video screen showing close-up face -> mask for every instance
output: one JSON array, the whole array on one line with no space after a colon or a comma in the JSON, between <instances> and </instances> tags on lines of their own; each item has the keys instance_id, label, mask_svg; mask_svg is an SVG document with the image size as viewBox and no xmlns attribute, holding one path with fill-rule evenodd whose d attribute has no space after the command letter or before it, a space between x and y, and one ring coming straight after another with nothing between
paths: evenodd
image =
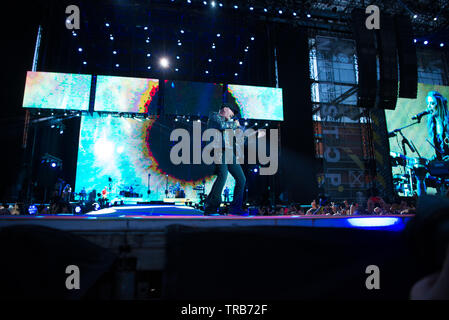
<instances>
[{"instance_id":1,"label":"video screen showing close-up face","mask_svg":"<svg viewBox=\"0 0 449 320\"><path fill-rule=\"evenodd\" d=\"M443 156L449 145L449 140L438 140L439 136L447 126L447 99L449 95L449 86L435 85L418 83L417 99L399 98L395 110L385 110L388 131L390 134L389 143L392 160L392 172L395 185L395 190L399 195L411 197L418 192L421 179L425 185L422 193L435 194L440 187L438 177L432 176L432 172L428 172L429 166L438 161L443 160Z\"/></svg>"}]
</instances>

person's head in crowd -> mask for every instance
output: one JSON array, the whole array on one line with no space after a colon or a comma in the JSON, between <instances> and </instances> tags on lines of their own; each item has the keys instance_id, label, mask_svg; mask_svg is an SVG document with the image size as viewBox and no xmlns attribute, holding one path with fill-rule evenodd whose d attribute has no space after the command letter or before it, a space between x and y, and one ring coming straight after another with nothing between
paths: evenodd
<instances>
[{"instance_id":1,"label":"person's head in crowd","mask_svg":"<svg viewBox=\"0 0 449 320\"><path fill-rule=\"evenodd\" d=\"M312 210L313 209L317 209L318 208L316 199L314 199L311 203Z\"/></svg>"}]
</instances>

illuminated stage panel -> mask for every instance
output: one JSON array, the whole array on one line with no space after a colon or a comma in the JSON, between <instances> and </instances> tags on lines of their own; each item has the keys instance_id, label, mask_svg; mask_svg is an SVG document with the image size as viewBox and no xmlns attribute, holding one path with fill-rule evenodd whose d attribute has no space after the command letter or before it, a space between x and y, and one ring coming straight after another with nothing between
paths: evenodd
<instances>
[{"instance_id":1,"label":"illuminated stage panel","mask_svg":"<svg viewBox=\"0 0 449 320\"><path fill-rule=\"evenodd\" d=\"M202 184L204 179L206 193L210 192L215 176L211 175L212 170L205 165L172 165L169 156L172 144L169 139L171 131L163 120L156 120L152 119L140 121L136 119L107 116L100 116L94 112L94 116L82 115L81 122L75 190L78 194L84 186L88 194L95 189L95 194L100 193L106 187L109 193L108 200L119 199L134 200L119 193L123 191L128 191L131 186L134 193L138 195L134 201L142 201L161 200L167 197L164 190L169 190L168 197L173 196L173 190L177 185L185 191L186 197L197 202L200 194L193 188ZM233 178L228 174L227 185L232 192L235 183ZM151 194L147 194L149 173Z\"/></svg>"},{"instance_id":2,"label":"illuminated stage panel","mask_svg":"<svg viewBox=\"0 0 449 320\"><path fill-rule=\"evenodd\" d=\"M136 113L147 113L156 114L157 106L156 108L159 86L159 80L155 79L136 78L109 76L97 76L94 112L95 111L117 112Z\"/></svg>"},{"instance_id":3,"label":"illuminated stage panel","mask_svg":"<svg viewBox=\"0 0 449 320\"><path fill-rule=\"evenodd\" d=\"M272 120L283 121L283 109L282 88L260 87L256 86L228 85L228 86L228 91L230 95L228 99L231 105L236 105L240 108L242 118L266 120Z\"/></svg>"},{"instance_id":4,"label":"illuminated stage panel","mask_svg":"<svg viewBox=\"0 0 449 320\"><path fill-rule=\"evenodd\" d=\"M87 111L89 108L89 104L91 81L92 75L72 74L28 71L26 81L23 103L23 108L45 108L52 109L75 110Z\"/></svg>"},{"instance_id":5,"label":"illuminated stage panel","mask_svg":"<svg viewBox=\"0 0 449 320\"><path fill-rule=\"evenodd\" d=\"M418 88L417 98L413 99L399 98L395 110L385 110L387 126L389 132L417 121L410 119L415 115L427 110L427 103L426 99L430 91L438 91L444 98L449 98L449 87L445 86L426 84L419 83ZM421 122L410 127L403 129L402 132L407 139L415 145L420 155L424 158L428 160L435 156L435 151L427 139L433 144L434 142L428 131L428 122L431 118L429 114L422 117ZM402 137L398 133L395 137L389 138L390 151L397 155L403 155L402 142ZM397 165L392 168L393 177L404 177L404 171L402 166ZM406 145L407 157L416 159L420 156L416 153L412 153L410 149ZM432 188L428 189L428 193L433 193L436 191Z\"/></svg>"},{"instance_id":6,"label":"illuminated stage panel","mask_svg":"<svg viewBox=\"0 0 449 320\"><path fill-rule=\"evenodd\" d=\"M207 83L181 81L165 80L165 113L173 115L185 115L208 116L210 112L218 110L222 103L223 91L223 84Z\"/></svg>"}]
</instances>

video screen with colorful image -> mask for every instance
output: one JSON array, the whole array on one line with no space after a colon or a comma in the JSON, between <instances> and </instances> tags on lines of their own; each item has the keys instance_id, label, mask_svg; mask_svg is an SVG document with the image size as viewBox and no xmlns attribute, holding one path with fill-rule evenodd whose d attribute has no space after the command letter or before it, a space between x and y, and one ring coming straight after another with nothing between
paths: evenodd
<instances>
[{"instance_id":1,"label":"video screen with colorful image","mask_svg":"<svg viewBox=\"0 0 449 320\"><path fill-rule=\"evenodd\" d=\"M276 121L283 121L283 108L282 89L280 88L264 87L254 86L234 85L228 84L228 101L231 105L240 107L241 113L241 117L248 119L273 120Z\"/></svg>"},{"instance_id":2,"label":"video screen with colorful image","mask_svg":"<svg viewBox=\"0 0 449 320\"><path fill-rule=\"evenodd\" d=\"M51 109L74 110L87 111L89 108L89 101L92 75L43 72L38 72L28 71L27 73L23 104L23 108L42 108Z\"/></svg>"},{"instance_id":3,"label":"video screen with colorful image","mask_svg":"<svg viewBox=\"0 0 449 320\"><path fill-rule=\"evenodd\" d=\"M165 80L164 96L165 110L165 114L170 115L180 115L209 116L209 113L213 111L218 111L223 101L223 84L183 81Z\"/></svg>"},{"instance_id":4,"label":"video screen with colorful image","mask_svg":"<svg viewBox=\"0 0 449 320\"><path fill-rule=\"evenodd\" d=\"M434 140L435 134L434 128L441 132L438 128L442 128L439 124L435 125L438 119L431 111L435 107L444 105L444 100L449 99L449 86L444 86L419 83L418 86L417 98L413 99L399 98L395 110L385 110L387 127L390 136L389 140L390 152L392 163L392 171L396 192L401 196L412 196L419 193L437 194L441 186L438 175L434 175L435 170L432 169L441 158L441 154L434 148L438 148L438 142ZM449 151L449 144L444 147ZM408 146L407 141L411 144L412 149ZM442 140L441 147L446 144ZM440 123L448 122L443 120ZM402 135L407 139L405 141Z\"/></svg>"},{"instance_id":5,"label":"video screen with colorful image","mask_svg":"<svg viewBox=\"0 0 449 320\"><path fill-rule=\"evenodd\" d=\"M163 118L144 120L95 114L91 115L85 115L81 116L81 122L76 174L75 192L79 193L84 188L87 193L100 193L106 189L108 200L123 199L127 201L149 201L184 196L192 201L200 201L203 185L206 195L210 191L214 178L214 165L196 164L187 164L173 165L170 160L170 149L176 142L170 141L170 134L175 125L174 121ZM225 185L230 189L230 200L232 200L232 193L235 182L230 174ZM192 121L187 124L175 124L192 127Z\"/></svg>"},{"instance_id":6,"label":"video screen with colorful image","mask_svg":"<svg viewBox=\"0 0 449 320\"><path fill-rule=\"evenodd\" d=\"M159 87L159 80L155 79L138 78L109 76L97 76L96 83L96 89L94 111L111 112L138 113L145 113L156 114L157 108L157 103Z\"/></svg>"}]
</instances>

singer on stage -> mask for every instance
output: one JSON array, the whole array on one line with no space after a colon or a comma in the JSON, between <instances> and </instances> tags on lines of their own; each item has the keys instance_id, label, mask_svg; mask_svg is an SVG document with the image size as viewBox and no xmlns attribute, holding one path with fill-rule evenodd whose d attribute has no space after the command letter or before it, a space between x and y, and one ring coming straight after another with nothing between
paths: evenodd
<instances>
[{"instance_id":1,"label":"singer on stage","mask_svg":"<svg viewBox=\"0 0 449 320\"><path fill-rule=\"evenodd\" d=\"M229 213L237 215L245 215L246 213L242 208L244 190L246 179L242 169L236 158L234 151L232 149L233 159L233 164L225 164L225 149L233 146L232 142L228 141L229 138L225 131L227 129L232 129L234 130L240 127L239 120L232 120L233 117L239 113L239 110L231 108L229 105L224 104L220 107L219 112L212 112L209 117L208 124L208 128L214 128L219 130L223 136L222 137L222 160L220 164L216 164L216 169L217 177L208 196L205 201L205 207L204 214L209 215L216 214L221 202L221 194L226 181L228 172L235 178L235 185L233 195L233 199Z\"/></svg>"},{"instance_id":2,"label":"singer on stage","mask_svg":"<svg viewBox=\"0 0 449 320\"><path fill-rule=\"evenodd\" d=\"M436 91L430 91L426 97L428 117L427 122L427 127L429 136L435 148L435 158L439 160L449 161L449 116L447 103L447 99L438 92Z\"/></svg>"}]
</instances>

